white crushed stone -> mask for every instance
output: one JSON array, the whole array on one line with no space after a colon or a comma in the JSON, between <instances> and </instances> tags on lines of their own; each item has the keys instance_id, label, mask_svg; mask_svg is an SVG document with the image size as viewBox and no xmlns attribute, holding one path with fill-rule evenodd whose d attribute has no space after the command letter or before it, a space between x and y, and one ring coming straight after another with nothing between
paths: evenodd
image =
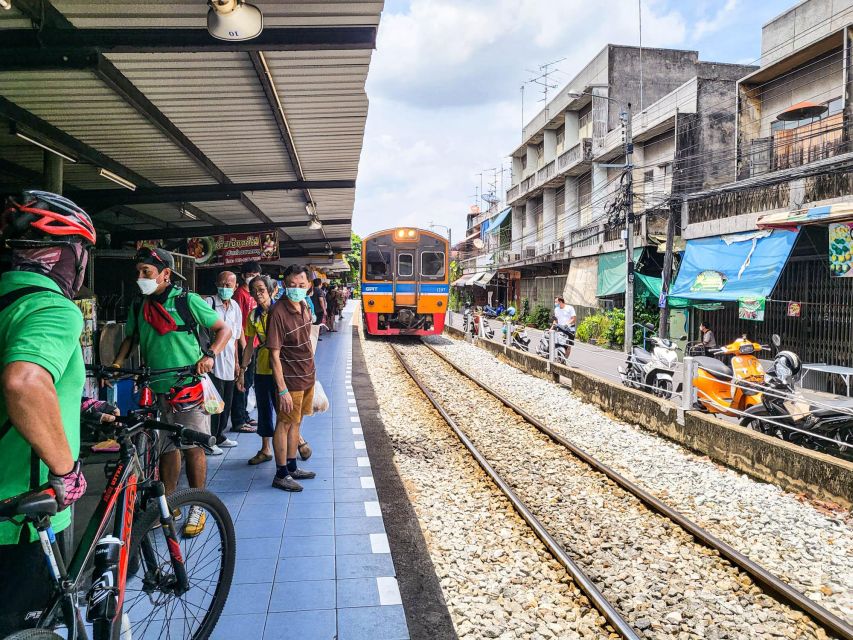
<instances>
[{"instance_id":1,"label":"white crushed stone","mask_svg":"<svg viewBox=\"0 0 853 640\"><path fill-rule=\"evenodd\" d=\"M609 417L598 408L583 401L563 386L524 373L496 359L492 354L464 342L441 337L431 337L426 339L452 361L470 372L587 452L631 479L814 600L848 621L853 620L853 516L847 512L823 509L774 485L759 482L695 454L661 437Z\"/></svg>"}]
</instances>

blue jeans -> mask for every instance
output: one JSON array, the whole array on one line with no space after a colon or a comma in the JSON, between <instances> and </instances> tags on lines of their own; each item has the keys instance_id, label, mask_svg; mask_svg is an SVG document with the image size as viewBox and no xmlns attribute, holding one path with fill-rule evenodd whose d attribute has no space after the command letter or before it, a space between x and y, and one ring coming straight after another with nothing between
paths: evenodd
<instances>
[{"instance_id":1,"label":"blue jeans","mask_svg":"<svg viewBox=\"0 0 853 640\"><path fill-rule=\"evenodd\" d=\"M249 419L249 414L247 410L247 395L250 388L254 385L255 373L255 357L254 355L247 369L244 374L245 391L240 391L235 387L232 398L231 409L230 413L232 430L245 424Z\"/></svg>"},{"instance_id":2,"label":"blue jeans","mask_svg":"<svg viewBox=\"0 0 853 640\"><path fill-rule=\"evenodd\" d=\"M276 421L276 416L275 407L277 396L277 391L273 375L256 374L254 379L258 418L257 435L264 437L272 437L275 431Z\"/></svg>"}]
</instances>

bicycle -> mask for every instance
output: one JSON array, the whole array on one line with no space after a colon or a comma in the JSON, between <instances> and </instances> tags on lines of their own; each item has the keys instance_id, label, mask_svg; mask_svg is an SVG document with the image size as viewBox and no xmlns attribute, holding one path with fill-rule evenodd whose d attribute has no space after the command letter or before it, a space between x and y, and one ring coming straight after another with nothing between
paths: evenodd
<instances>
[{"instance_id":1,"label":"bicycle","mask_svg":"<svg viewBox=\"0 0 853 640\"><path fill-rule=\"evenodd\" d=\"M0 520L16 519L34 525L44 551L54 592L34 628L15 632L4 640L46 639L109 640L172 637L196 640L208 639L219 618L229 592L235 564L235 539L233 523L227 509L215 494L201 489L180 490L167 497L157 474L156 443L158 432L167 433L176 444L214 445L215 438L180 426L156 421L152 395L145 406L98 428L120 444L116 462L106 467L108 484L67 568L49 522L58 509L53 491L43 488L0 501ZM192 507L202 507L207 515L204 532L195 537L180 536L174 521L186 517ZM165 370L110 370L117 374L129 372L149 377ZM64 625L65 637L53 631ZM86 624L91 622L91 637Z\"/></svg>"}]
</instances>

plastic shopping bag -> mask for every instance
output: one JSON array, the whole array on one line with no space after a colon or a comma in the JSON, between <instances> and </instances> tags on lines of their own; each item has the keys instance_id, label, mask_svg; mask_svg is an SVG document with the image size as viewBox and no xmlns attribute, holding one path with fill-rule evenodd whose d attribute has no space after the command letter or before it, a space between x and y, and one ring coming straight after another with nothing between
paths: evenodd
<instances>
[{"instance_id":1,"label":"plastic shopping bag","mask_svg":"<svg viewBox=\"0 0 853 640\"><path fill-rule=\"evenodd\" d=\"M313 412L316 414L326 412L329 408L330 404L321 383L317 380L314 387L313 404Z\"/></svg>"},{"instance_id":2,"label":"plastic shopping bag","mask_svg":"<svg viewBox=\"0 0 853 640\"><path fill-rule=\"evenodd\" d=\"M206 414L213 415L221 413L224 409L224 402L222 398L210 378L205 374L201 379L203 390L203 409Z\"/></svg>"}]
</instances>

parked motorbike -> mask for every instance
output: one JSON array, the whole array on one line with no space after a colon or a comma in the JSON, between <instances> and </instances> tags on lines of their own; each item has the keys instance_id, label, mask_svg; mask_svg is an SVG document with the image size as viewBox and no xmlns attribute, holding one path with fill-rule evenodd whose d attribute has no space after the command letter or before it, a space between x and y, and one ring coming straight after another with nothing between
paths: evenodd
<instances>
[{"instance_id":1,"label":"parked motorbike","mask_svg":"<svg viewBox=\"0 0 853 640\"><path fill-rule=\"evenodd\" d=\"M496 318L505 312L505 308L503 304L500 304L496 307L492 307L487 305L483 307L483 315L489 318Z\"/></svg>"},{"instance_id":2,"label":"parked motorbike","mask_svg":"<svg viewBox=\"0 0 853 640\"><path fill-rule=\"evenodd\" d=\"M692 383L697 392L697 409L711 413L737 417L751 407L761 405L762 401L761 393L765 378L765 372L756 354L763 350L770 350L770 347L751 341L744 336L723 347L707 351L717 357L697 356L694 359L698 367L698 372Z\"/></svg>"},{"instance_id":3,"label":"parked motorbike","mask_svg":"<svg viewBox=\"0 0 853 640\"><path fill-rule=\"evenodd\" d=\"M821 452L853 460L853 400L849 399L838 401L821 401L821 405L833 406L817 406L808 401L793 384L801 370L800 358L792 351L780 351L774 359L774 364L767 372L765 378L766 389L761 398L761 403L745 410L748 415L739 420L742 426ZM843 443L838 445L822 438L827 438Z\"/></svg>"},{"instance_id":4,"label":"parked motorbike","mask_svg":"<svg viewBox=\"0 0 853 640\"><path fill-rule=\"evenodd\" d=\"M463 310L463 335L466 337L474 335L474 328L473 315L470 303L465 302Z\"/></svg>"},{"instance_id":5,"label":"parked motorbike","mask_svg":"<svg viewBox=\"0 0 853 640\"><path fill-rule=\"evenodd\" d=\"M526 329L523 325L513 325L511 337L511 347L525 352L529 351L529 346L531 341Z\"/></svg>"},{"instance_id":6,"label":"parked motorbike","mask_svg":"<svg viewBox=\"0 0 853 640\"><path fill-rule=\"evenodd\" d=\"M550 336L554 334L555 352L555 361L560 364L566 364L575 338L575 328L565 325L561 325L553 324L551 331L544 331L537 347L537 355L548 359L550 351Z\"/></svg>"},{"instance_id":7,"label":"parked motorbike","mask_svg":"<svg viewBox=\"0 0 853 640\"><path fill-rule=\"evenodd\" d=\"M621 365L618 369L622 383L627 387L642 390L650 390L655 396L666 399L672 398L673 392L673 376L678 360L677 351L679 347L676 342L658 336L654 334L655 327L648 323L644 325L634 324L644 330L644 347L635 346L628 357L624 369ZM649 352L645 347L645 343L651 343L653 351Z\"/></svg>"},{"instance_id":8,"label":"parked motorbike","mask_svg":"<svg viewBox=\"0 0 853 640\"><path fill-rule=\"evenodd\" d=\"M490 326L488 321L484 315L473 315L473 336L480 336L480 322L483 326L483 334L485 338L491 340L494 336L494 329Z\"/></svg>"}]
</instances>

